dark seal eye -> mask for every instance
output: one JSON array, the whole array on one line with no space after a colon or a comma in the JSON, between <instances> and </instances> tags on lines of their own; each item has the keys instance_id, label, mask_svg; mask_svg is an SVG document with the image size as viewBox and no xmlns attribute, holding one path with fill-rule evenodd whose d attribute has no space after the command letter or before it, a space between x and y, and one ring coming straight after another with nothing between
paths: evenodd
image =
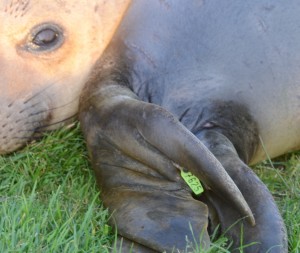
<instances>
[{"instance_id":1,"label":"dark seal eye","mask_svg":"<svg viewBox=\"0 0 300 253\"><path fill-rule=\"evenodd\" d=\"M64 38L63 30L58 26L54 24L43 24L37 26L33 28L30 34L28 41L26 45L26 49L29 51L39 53L45 52L49 52L53 51L58 48L63 44Z\"/></svg>"},{"instance_id":2,"label":"dark seal eye","mask_svg":"<svg viewBox=\"0 0 300 253\"><path fill-rule=\"evenodd\" d=\"M50 46L55 43L59 36L59 35L57 32L50 28L47 28L37 33L31 42L40 47L45 47Z\"/></svg>"}]
</instances>

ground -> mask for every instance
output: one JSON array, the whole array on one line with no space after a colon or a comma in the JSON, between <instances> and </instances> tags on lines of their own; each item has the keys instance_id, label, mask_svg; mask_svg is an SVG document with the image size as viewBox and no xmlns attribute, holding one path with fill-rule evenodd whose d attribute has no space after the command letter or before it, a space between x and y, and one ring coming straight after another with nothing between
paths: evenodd
<instances>
[{"instance_id":1,"label":"ground","mask_svg":"<svg viewBox=\"0 0 300 253\"><path fill-rule=\"evenodd\" d=\"M75 124L71 129L67 128L48 134L40 141L31 144L26 148L8 156L0 157L0 252L16 252L20 253L27 252L41 253L60 252L98 252L103 253L108 252L115 234L106 223L108 218L107 211L103 208L95 182L79 127ZM289 253L300 253L300 153L293 153L271 161L266 161L256 166L254 170L270 189L277 202L286 224L289 236ZM225 247L226 238L221 238L215 242L210 252L229 252ZM246 245L241 244L240 253ZM202 252L199 248L197 252Z\"/></svg>"}]
</instances>

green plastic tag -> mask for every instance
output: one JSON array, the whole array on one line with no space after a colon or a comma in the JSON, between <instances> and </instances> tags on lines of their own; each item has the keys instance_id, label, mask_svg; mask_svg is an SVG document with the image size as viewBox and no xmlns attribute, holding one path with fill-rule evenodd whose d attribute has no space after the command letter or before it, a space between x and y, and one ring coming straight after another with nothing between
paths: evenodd
<instances>
[{"instance_id":1,"label":"green plastic tag","mask_svg":"<svg viewBox=\"0 0 300 253\"><path fill-rule=\"evenodd\" d=\"M204 189L199 180L199 179L190 172L184 172L181 168L181 175L184 180L188 185L194 193L194 194L198 195L204 192Z\"/></svg>"},{"instance_id":2,"label":"green plastic tag","mask_svg":"<svg viewBox=\"0 0 300 253\"><path fill-rule=\"evenodd\" d=\"M109 225L105 224L104 227L103 235L104 234L105 235L109 235L110 231L111 231L111 227Z\"/></svg>"}]
</instances>

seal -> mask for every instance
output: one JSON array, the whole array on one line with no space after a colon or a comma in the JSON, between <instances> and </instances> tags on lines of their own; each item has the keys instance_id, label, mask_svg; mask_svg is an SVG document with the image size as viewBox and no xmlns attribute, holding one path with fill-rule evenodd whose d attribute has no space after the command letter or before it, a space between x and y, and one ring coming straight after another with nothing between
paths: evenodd
<instances>
[{"instance_id":1,"label":"seal","mask_svg":"<svg viewBox=\"0 0 300 253\"><path fill-rule=\"evenodd\" d=\"M179 0L139 0L132 3L126 16L108 48L96 64L82 93L79 116L104 203L112 214L111 223L117 226L120 244L127 253L133 242L134 252L170 252L174 249L185 250L187 240L192 244L197 240L205 249L210 243L209 236L220 223L221 231L233 239L232 252L237 252L241 241L247 246L243 252L287 252L287 237L284 224L270 192L247 165L266 158L266 152L272 157L300 148L300 88L299 84L300 60L300 3L296 0L276 2L265 0L243 1L236 0L224 1L202 1L194 0L183 2ZM196 197L180 176L180 171L186 169L198 177L203 184L205 191L200 197Z\"/></svg>"},{"instance_id":2,"label":"seal","mask_svg":"<svg viewBox=\"0 0 300 253\"><path fill-rule=\"evenodd\" d=\"M75 115L78 109L78 101L83 85L87 82L80 104L80 119L105 205L110 209L125 251L134 243L134 250L142 252L185 250L186 238L193 244L196 235L203 247L209 247L209 236L218 223L234 241L233 252L241 240L241 227L245 229L243 241L250 246L244 252L287 252L285 227L271 195L266 188L246 164L257 162L265 157L264 147L272 157L300 147L299 122L300 94L298 82L299 62L299 3L295 0L277 3L266 0L242 1L232 0L228 2L191 0L187 3L177 0L141 0L133 2L116 35L103 56L97 61L107 46L130 1L104 1L96 0L75 2L59 0L49 2L22 0L1 0L0 5L0 67L0 118L1 122L0 141L0 153L5 154L20 147L43 131L57 127ZM189 169L204 185L205 193L199 197L194 195L180 177L181 170Z\"/></svg>"},{"instance_id":3,"label":"seal","mask_svg":"<svg viewBox=\"0 0 300 253\"><path fill-rule=\"evenodd\" d=\"M102 0L68 1L62 0L48 1L26 0L0 0L0 77L0 119L1 123L0 130L0 154L8 153L22 146L27 142L40 135L40 132L58 127L76 114L78 109L79 94L89 75L91 68L102 53L110 40L129 4L130 0L114 0L106 1Z\"/></svg>"}]
</instances>

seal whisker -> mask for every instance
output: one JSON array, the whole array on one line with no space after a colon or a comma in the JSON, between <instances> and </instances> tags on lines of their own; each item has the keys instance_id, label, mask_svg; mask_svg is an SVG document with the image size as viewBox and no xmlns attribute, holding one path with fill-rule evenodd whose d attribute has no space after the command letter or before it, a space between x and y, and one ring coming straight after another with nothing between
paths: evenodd
<instances>
[{"instance_id":1,"label":"seal whisker","mask_svg":"<svg viewBox=\"0 0 300 253\"><path fill-rule=\"evenodd\" d=\"M54 111L70 105L75 102L79 102L78 101L80 97L81 96L76 96L76 97L68 102L56 107L51 108L47 110L46 109L46 113L48 111Z\"/></svg>"},{"instance_id":2,"label":"seal whisker","mask_svg":"<svg viewBox=\"0 0 300 253\"><path fill-rule=\"evenodd\" d=\"M42 114L56 110L58 110L76 101L76 99L73 100L61 106L49 109L41 110L34 112L30 113L27 115L21 118L16 119L14 123L17 123L22 122L23 126L40 124L41 123L41 119L40 118L35 120L29 120L27 119L34 118L35 118ZM33 129L20 130L20 132L35 132L39 131L36 129L42 129L62 123L76 117L77 113L76 113L72 115L71 116L53 123L42 126L37 127ZM26 111L39 105L39 103L36 103L35 105L28 107L19 112L23 114Z\"/></svg>"},{"instance_id":3,"label":"seal whisker","mask_svg":"<svg viewBox=\"0 0 300 253\"><path fill-rule=\"evenodd\" d=\"M32 113L31 113L25 118L32 116L37 116L37 115L45 113L50 112L57 110L59 110L70 105L75 102L78 101L79 97L78 95L77 97L76 97L70 101L66 103L59 106L48 109L42 110ZM40 102L36 103L31 105L31 106L24 108L19 112L22 113L26 112L26 111L39 106L42 103ZM22 118L21 118L17 120L19 121L18 122L22 120Z\"/></svg>"},{"instance_id":4,"label":"seal whisker","mask_svg":"<svg viewBox=\"0 0 300 253\"><path fill-rule=\"evenodd\" d=\"M23 103L24 104L26 104L33 100L35 98L39 97L39 95L43 93L58 83L66 78L61 78L57 80L56 81L49 84L41 90L38 91L26 99L25 97L24 99L24 95L22 91L20 91L18 95L15 97L14 101L10 102L8 106L10 107L14 105L15 103L15 101L19 101L24 100Z\"/></svg>"},{"instance_id":5,"label":"seal whisker","mask_svg":"<svg viewBox=\"0 0 300 253\"><path fill-rule=\"evenodd\" d=\"M59 106L43 110L36 112L33 114L30 115L35 115L43 113L52 112L50 111L60 110L60 109L68 106L75 102L77 102L79 98L79 96L76 97L70 101L66 103ZM39 103L35 104L22 110L23 111L25 111L38 105L38 104Z\"/></svg>"},{"instance_id":6,"label":"seal whisker","mask_svg":"<svg viewBox=\"0 0 300 253\"><path fill-rule=\"evenodd\" d=\"M32 109L33 108L40 106L42 103L40 102L36 102L38 103L32 104L30 106L22 108L19 112L19 113L23 113L27 111Z\"/></svg>"},{"instance_id":7,"label":"seal whisker","mask_svg":"<svg viewBox=\"0 0 300 253\"><path fill-rule=\"evenodd\" d=\"M61 120L54 122L50 124L41 125L37 127L31 129L21 130L17 131L20 132L28 132L41 133L44 131L39 129L43 129L60 124L66 122L74 118L76 118L77 114L78 113L76 113L71 116ZM41 123L40 120L35 120L37 121L29 121L24 123L23 125L30 125L39 124Z\"/></svg>"},{"instance_id":8,"label":"seal whisker","mask_svg":"<svg viewBox=\"0 0 300 253\"><path fill-rule=\"evenodd\" d=\"M47 128L51 126L51 127L57 125L68 121L73 119L77 117L78 113L77 113L73 114L73 115L62 120L57 121L50 124L45 125L38 127L37 127L35 132L39 132L39 130Z\"/></svg>"},{"instance_id":9,"label":"seal whisker","mask_svg":"<svg viewBox=\"0 0 300 253\"><path fill-rule=\"evenodd\" d=\"M52 87L56 84L60 82L59 81L63 80L66 78L63 78L59 79L55 82L53 82L41 90L40 90L34 94L22 103L26 104L32 100L37 97L41 94L48 90L48 89Z\"/></svg>"}]
</instances>

